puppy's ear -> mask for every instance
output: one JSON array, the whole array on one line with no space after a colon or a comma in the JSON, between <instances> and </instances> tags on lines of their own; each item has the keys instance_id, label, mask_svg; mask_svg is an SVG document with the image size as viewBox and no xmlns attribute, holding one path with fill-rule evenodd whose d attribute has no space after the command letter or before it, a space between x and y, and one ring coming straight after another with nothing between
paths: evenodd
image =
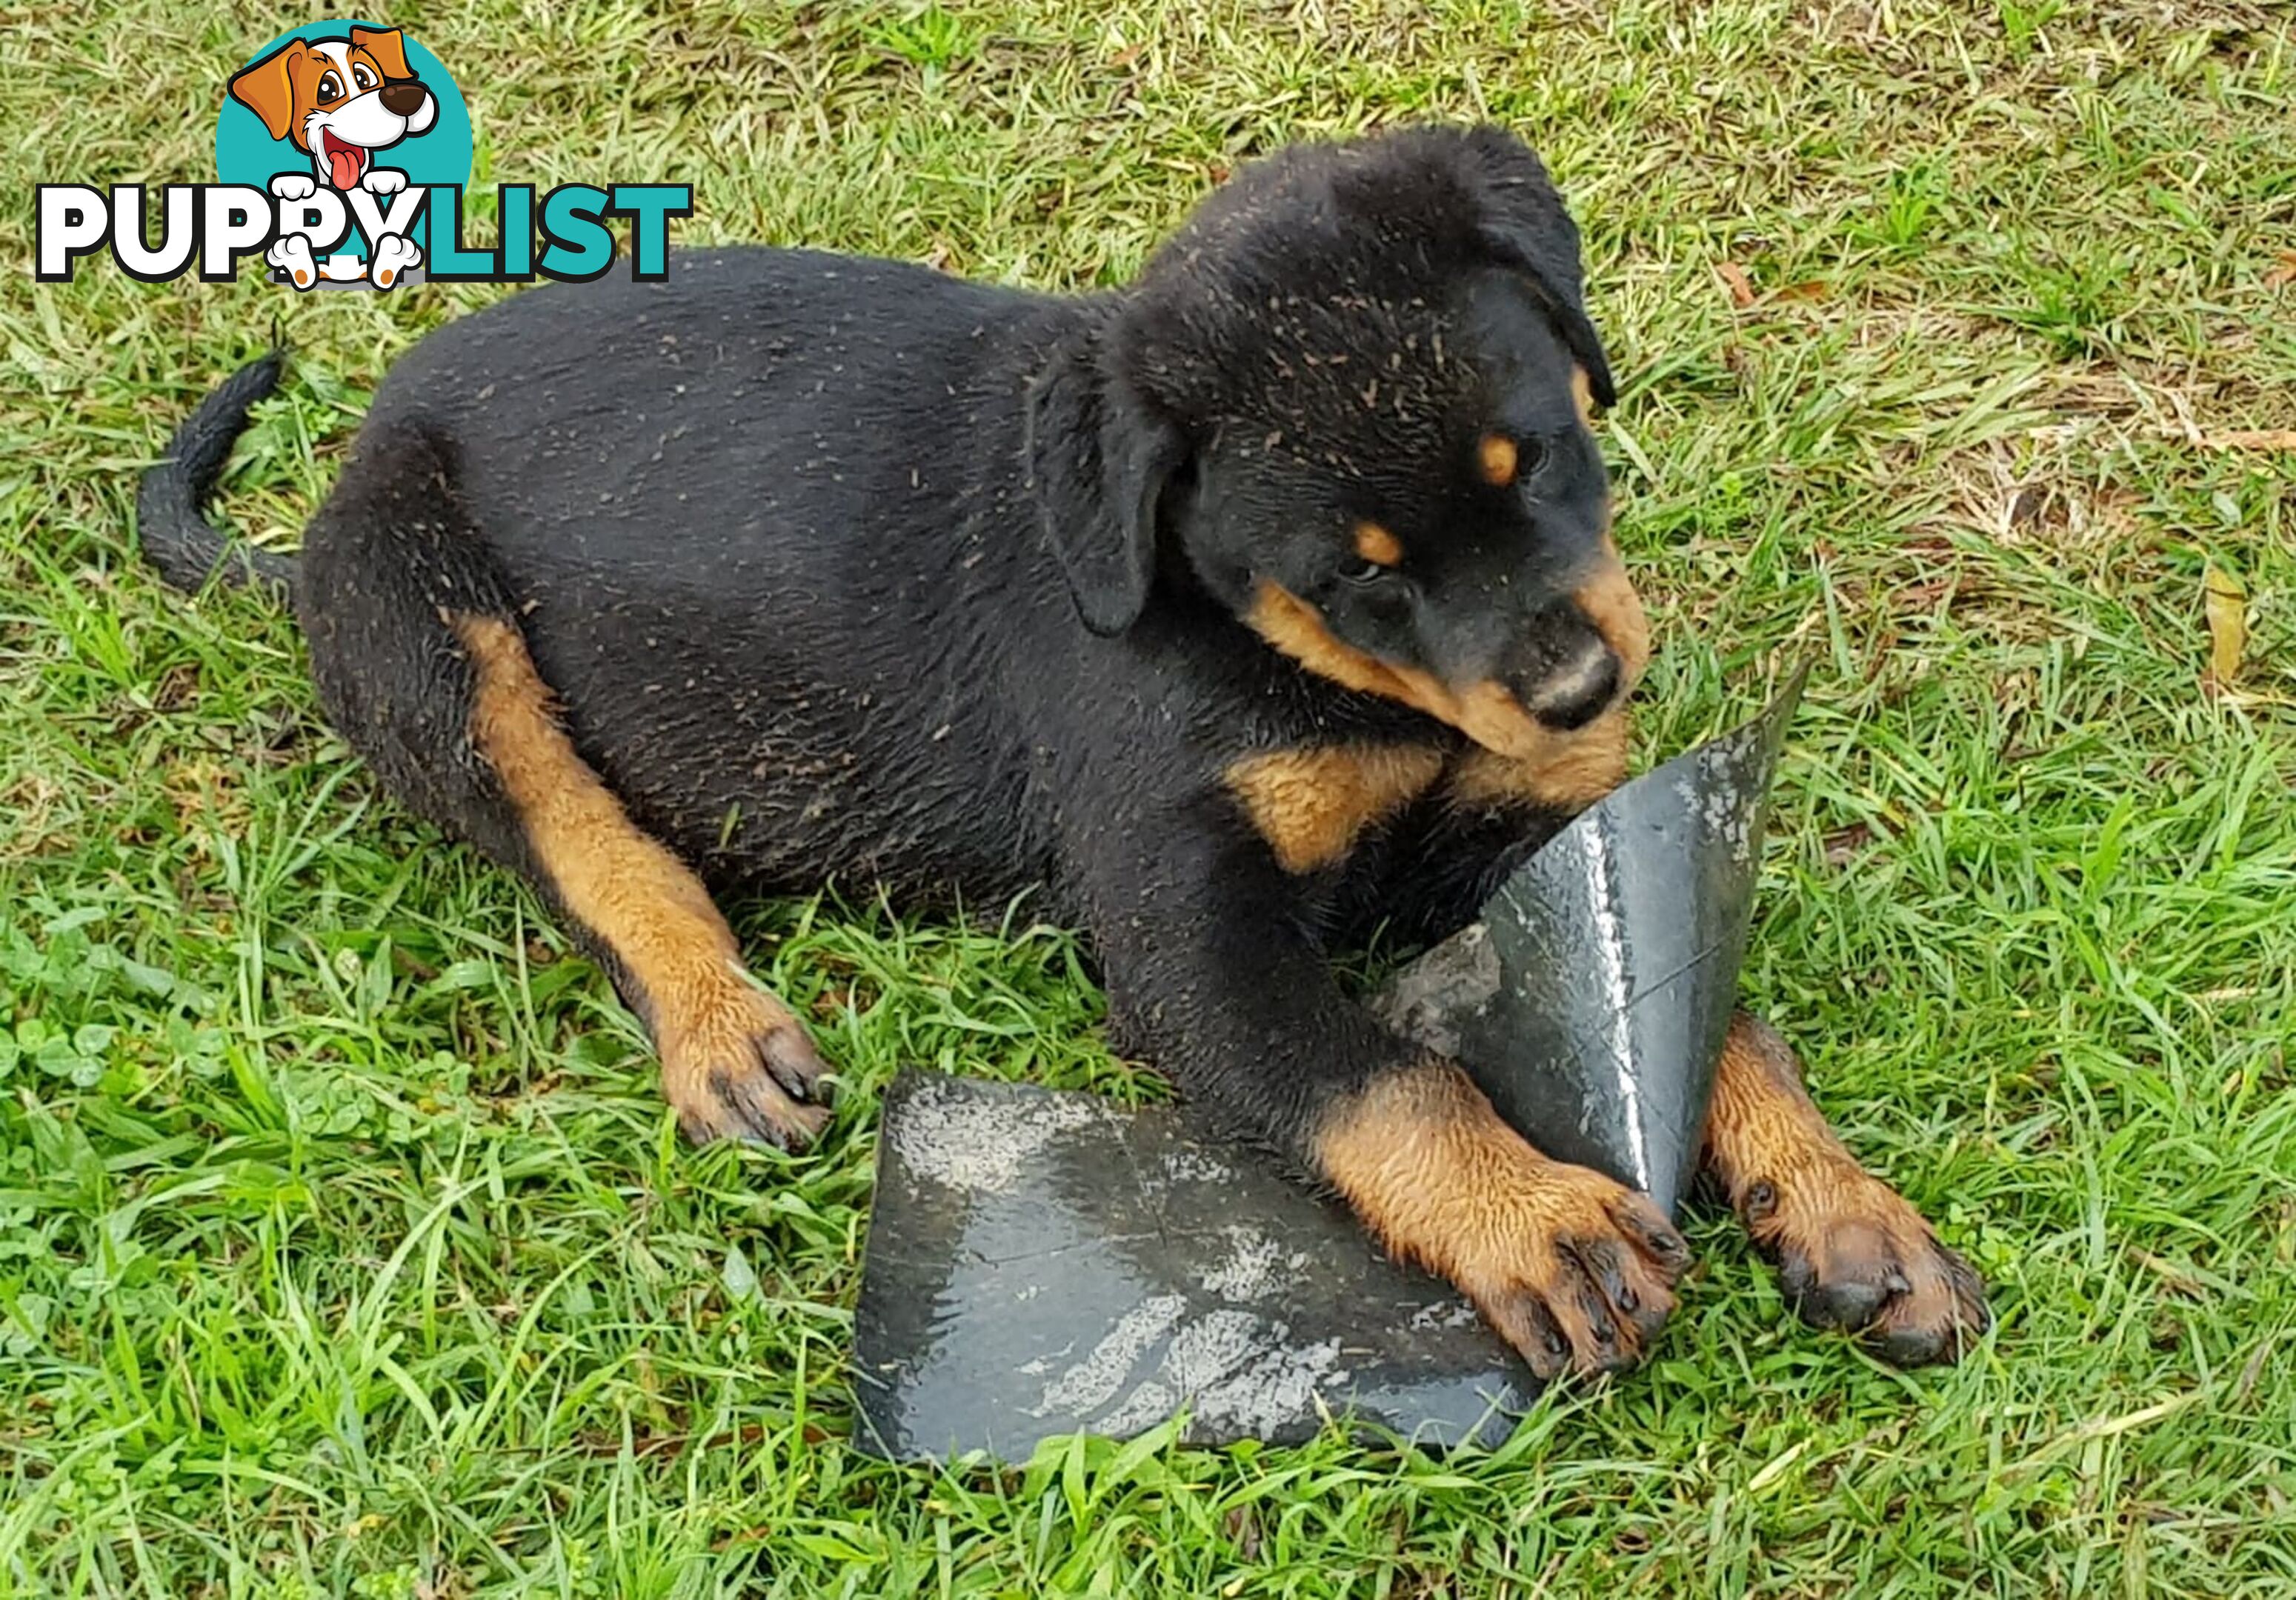
<instances>
[{"instance_id":1,"label":"puppy's ear","mask_svg":"<svg viewBox=\"0 0 2296 1600\"><path fill-rule=\"evenodd\" d=\"M311 53L299 38L245 68L230 80L229 93L261 118L274 141L287 136L294 126L294 94L292 70L295 63Z\"/></svg>"},{"instance_id":2,"label":"puppy's ear","mask_svg":"<svg viewBox=\"0 0 2296 1600\"><path fill-rule=\"evenodd\" d=\"M1154 578L1160 500L1167 485L1185 459L1186 444L1179 430L1155 412L1112 367L1101 338L1090 332L1060 341L1047 367L1031 383L1027 398L1026 459L1046 529L1085 626L1097 636L1112 636L1129 628L1145 607Z\"/></svg>"},{"instance_id":3,"label":"puppy's ear","mask_svg":"<svg viewBox=\"0 0 2296 1600\"><path fill-rule=\"evenodd\" d=\"M386 78L404 79L413 77L404 48L402 29L393 29L378 30L354 26L349 30L349 41L354 48L363 49L372 55L382 70Z\"/></svg>"},{"instance_id":4,"label":"puppy's ear","mask_svg":"<svg viewBox=\"0 0 2296 1600\"><path fill-rule=\"evenodd\" d=\"M1579 234L1538 157L1513 134L1489 127L1476 130L1472 144L1479 167L1482 218L1478 231L1482 242L1501 262L1524 273L1571 354L1587 373L1593 398L1606 406L1615 402L1614 384L1603 348L1584 307Z\"/></svg>"}]
</instances>

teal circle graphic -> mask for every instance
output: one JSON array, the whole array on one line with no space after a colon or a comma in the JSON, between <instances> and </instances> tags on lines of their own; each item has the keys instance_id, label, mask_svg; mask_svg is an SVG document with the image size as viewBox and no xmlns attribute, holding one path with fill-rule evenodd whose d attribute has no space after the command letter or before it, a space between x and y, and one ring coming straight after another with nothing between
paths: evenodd
<instances>
[{"instance_id":1,"label":"teal circle graphic","mask_svg":"<svg viewBox=\"0 0 2296 1600\"><path fill-rule=\"evenodd\" d=\"M436 101L436 116L430 128L375 152L373 164L406 172L408 186L467 185L472 163L473 136L469 112L458 89L438 56L403 31L401 38L408 66ZM313 174L312 158L287 138L273 140L262 119L230 94L227 77L217 128L216 151L217 182L268 189L272 178L280 173ZM294 41L347 40L353 27L388 32L387 25L348 17L312 22L283 33L249 55L229 77ZM336 251L365 258L368 245L354 219L350 234ZM430 204L408 234L430 256ZM378 202L387 213L395 196L378 196Z\"/></svg>"}]
</instances>

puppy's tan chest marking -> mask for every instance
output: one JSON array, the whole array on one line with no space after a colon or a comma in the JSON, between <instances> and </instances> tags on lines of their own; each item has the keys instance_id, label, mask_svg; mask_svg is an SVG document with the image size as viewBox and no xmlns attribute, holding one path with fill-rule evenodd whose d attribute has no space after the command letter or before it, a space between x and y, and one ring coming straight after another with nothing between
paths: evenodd
<instances>
[{"instance_id":1,"label":"puppy's tan chest marking","mask_svg":"<svg viewBox=\"0 0 2296 1600\"><path fill-rule=\"evenodd\" d=\"M1301 874L1345 860L1366 829L1391 816L1430 787L1442 771L1445 757L1434 749L1409 746L1337 745L1250 756L1228 766L1224 774L1225 783L1286 872Z\"/></svg>"}]
</instances>

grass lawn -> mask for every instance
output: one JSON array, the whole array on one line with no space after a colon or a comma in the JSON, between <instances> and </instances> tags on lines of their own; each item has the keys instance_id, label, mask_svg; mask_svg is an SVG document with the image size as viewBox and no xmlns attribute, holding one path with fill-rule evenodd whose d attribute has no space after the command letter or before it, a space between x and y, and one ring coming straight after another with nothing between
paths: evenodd
<instances>
[{"instance_id":1,"label":"grass lawn","mask_svg":"<svg viewBox=\"0 0 2296 1600\"><path fill-rule=\"evenodd\" d=\"M68 287L31 281L33 183L207 180L225 76L300 9L25 0L0 44L0 1592L31 1595L1300 1595L2296 1594L2296 22L2237 0L1783 0L1022 4L413 4L389 12L454 70L480 129L480 181L691 179L698 211L673 237L817 242L1049 287L1118 281L1234 160L1286 140L1422 116L1505 121L1546 153L1587 231L1592 299L1625 391L1601 432L1620 485L1620 534L1660 634L1641 718L1647 761L1743 715L1789 653L1816 663L1785 772L1746 991L1804 1050L1822 1105L1989 1278L1999 1327L1961 1367L1902 1374L1795 1324L1733 1224L1696 1221L1701 1265L1650 1368L1544 1403L1504 1450L1445 1461L1349 1444L1214 1453L1078 1443L1013 1473L889 1468L849 1449L846 1359L881 1087L901 1063L1152 1097L1153 1076L1107 1054L1079 947L1021 907L998 928L910 920L868 894L741 909L754 964L815 1022L848 1090L816 1153L680 1147L636 1027L521 888L387 803L317 718L293 627L263 600L168 593L133 558L133 479L197 396L283 325L299 354L229 479L228 514L265 543L294 540L381 371L421 332L506 289L293 296L258 282L146 287L100 259ZM2236 583L2237 671L2212 674L2208 572Z\"/></svg>"}]
</instances>

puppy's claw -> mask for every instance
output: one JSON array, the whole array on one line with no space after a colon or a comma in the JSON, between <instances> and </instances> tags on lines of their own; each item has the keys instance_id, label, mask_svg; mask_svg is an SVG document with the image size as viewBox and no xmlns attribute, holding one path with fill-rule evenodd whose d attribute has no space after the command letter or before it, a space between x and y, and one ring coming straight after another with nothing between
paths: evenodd
<instances>
[{"instance_id":1,"label":"puppy's claw","mask_svg":"<svg viewBox=\"0 0 2296 1600\"><path fill-rule=\"evenodd\" d=\"M1690 1265L1693 1257L1687 1241L1649 1196L1639 1191L1623 1189L1610 1210L1612 1223L1637 1243L1638 1246L1673 1275L1677 1275Z\"/></svg>"},{"instance_id":2,"label":"puppy's claw","mask_svg":"<svg viewBox=\"0 0 2296 1600\"><path fill-rule=\"evenodd\" d=\"M795 1021L765 1037L758 1046L761 1063L787 1095L800 1104L820 1104L823 1080L830 1070L804 1030Z\"/></svg>"},{"instance_id":3,"label":"puppy's claw","mask_svg":"<svg viewBox=\"0 0 2296 1600\"><path fill-rule=\"evenodd\" d=\"M721 1114L707 1120L680 1117L681 1130L692 1143L701 1144L728 1136L794 1153L807 1147L817 1137L829 1119L825 1107L792 1105L785 1097L771 1091L761 1079L722 1069L710 1074L709 1087Z\"/></svg>"}]
</instances>

